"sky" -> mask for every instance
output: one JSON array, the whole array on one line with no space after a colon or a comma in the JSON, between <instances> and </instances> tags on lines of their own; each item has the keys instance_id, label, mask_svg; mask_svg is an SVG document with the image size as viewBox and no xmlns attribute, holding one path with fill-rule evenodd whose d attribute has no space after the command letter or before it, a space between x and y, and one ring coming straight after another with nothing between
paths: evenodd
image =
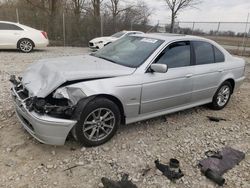
<instances>
[{"instance_id":1,"label":"sky","mask_svg":"<svg viewBox=\"0 0 250 188\"><path fill-rule=\"evenodd\" d=\"M189 8L184 10L180 12L177 18L178 21L200 21L223 22L246 22L247 18L248 12L250 12L250 0L201 0L200 4L196 6L198 8ZM170 12L167 7L165 0L144 0L148 5L148 6L154 10L150 18L150 24L157 24L159 19L160 24L165 24L170 22ZM234 24L233 28L239 31L244 31L246 27L242 24L238 25ZM220 27L226 30L228 26L225 24ZM217 28L217 24L211 24L211 27ZM250 17L249 20L250 22Z\"/></svg>"}]
</instances>

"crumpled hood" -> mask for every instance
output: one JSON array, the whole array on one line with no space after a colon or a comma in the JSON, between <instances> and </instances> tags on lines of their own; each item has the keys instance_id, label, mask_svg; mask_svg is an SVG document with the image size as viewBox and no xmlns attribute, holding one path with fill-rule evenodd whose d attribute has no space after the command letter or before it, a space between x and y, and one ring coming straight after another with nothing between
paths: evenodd
<instances>
[{"instance_id":1,"label":"crumpled hood","mask_svg":"<svg viewBox=\"0 0 250 188\"><path fill-rule=\"evenodd\" d=\"M135 71L135 68L131 68L119 65L90 55L82 55L80 56L75 56L56 58L46 59L40 60L29 67L23 74L22 84L27 88L31 96L45 97L64 83L68 81L75 81L84 79L88 79L103 78L110 77L123 76L131 74Z\"/></svg>"},{"instance_id":2,"label":"crumpled hood","mask_svg":"<svg viewBox=\"0 0 250 188\"><path fill-rule=\"evenodd\" d=\"M102 41L105 43L106 42L112 42L118 39L119 38L111 37L97 37L99 38L95 38L90 41L90 42L94 43Z\"/></svg>"}]
</instances>

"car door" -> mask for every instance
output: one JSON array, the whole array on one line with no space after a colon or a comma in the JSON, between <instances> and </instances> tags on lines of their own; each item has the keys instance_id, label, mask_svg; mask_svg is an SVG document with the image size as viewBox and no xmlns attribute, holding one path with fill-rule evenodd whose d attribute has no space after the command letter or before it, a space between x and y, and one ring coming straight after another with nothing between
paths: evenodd
<instances>
[{"instance_id":1,"label":"car door","mask_svg":"<svg viewBox=\"0 0 250 188\"><path fill-rule=\"evenodd\" d=\"M195 73L193 77L194 81L193 92L192 101L195 102L209 102L213 96L217 89L220 83L221 77L223 70L223 63L217 63L215 62L223 61L224 56L222 56L221 52L217 51L218 49L211 44L207 42L201 41L193 41L192 44L194 50L195 64ZM217 59L215 58L215 54L219 54L221 55L216 55Z\"/></svg>"},{"instance_id":2,"label":"car door","mask_svg":"<svg viewBox=\"0 0 250 188\"><path fill-rule=\"evenodd\" d=\"M18 26L14 25L15 24L4 23L0 23L0 47L3 48L15 48L17 47L17 43L21 36L23 32L23 29Z\"/></svg>"},{"instance_id":3,"label":"car door","mask_svg":"<svg viewBox=\"0 0 250 188\"><path fill-rule=\"evenodd\" d=\"M192 61L192 56L190 42L188 41L181 41L179 42L175 42L169 45L156 59L154 63L167 64L168 70L166 73L146 72L144 76L144 82L142 87L141 106L140 112L143 114L148 113L159 111L163 111L177 107L185 106L191 102L192 91L193 83L192 76L193 72Z\"/></svg>"}]
</instances>

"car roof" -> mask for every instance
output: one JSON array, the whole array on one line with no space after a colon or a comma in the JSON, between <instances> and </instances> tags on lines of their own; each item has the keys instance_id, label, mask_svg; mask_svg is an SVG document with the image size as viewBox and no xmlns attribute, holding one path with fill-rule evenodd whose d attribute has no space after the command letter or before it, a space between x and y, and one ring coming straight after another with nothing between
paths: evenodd
<instances>
[{"instance_id":1,"label":"car roof","mask_svg":"<svg viewBox=\"0 0 250 188\"><path fill-rule=\"evenodd\" d=\"M13 24L20 24L16 22L4 21L0 21L0 23L4 23Z\"/></svg>"},{"instance_id":2,"label":"car roof","mask_svg":"<svg viewBox=\"0 0 250 188\"><path fill-rule=\"evenodd\" d=\"M29 27L24 25L23 25L18 22L14 22L6 21L0 21L0 23L13 24L19 26L20 26Z\"/></svg>"},{"instance_id":3,"label":"car roof","mask_svg":"<svg viewBox=\"0 0 250 188\"><path fill-rule=\"evenodd\" d=\"M180 34L164 33L147 33L143 34L135 34L132 36L136 36L144 38L149 38L161 40L166 41L164 42L169 43L171 42L183 40L184 41L200 41L207 42L215 46L219 49L227 56L231 56L227 50L226 50L220 45L214 41L206 38L197 36L189 35Z\"/></svg>"},{"instance_id":4,"label":"car roof","mask_svg":"<svg viewBox=\"0 0 250 188\"><path fill-rule=\"evenodd\" d=\"M130 31L124 30L120 32L131 33L135 33L133 32L140 33L144 33L141 31Z\"/></svg>"},{"instance_id":5,"label":"car roof","mask_svg":"<svg viewBox=\"0 0 250 188\"><path fill-rule=\"evenodd\" d=\"M152 38L160 40L163 40L168 42L176 40L199 40L206 41L211 43L212 41L208 39L201 37L189 35L180 34L164 33L144 33L146 34L141 34L139 35L138 36L148 38ZM134 35L136 36L138 35L136 35Z\"/></svg>"}]
</instances>

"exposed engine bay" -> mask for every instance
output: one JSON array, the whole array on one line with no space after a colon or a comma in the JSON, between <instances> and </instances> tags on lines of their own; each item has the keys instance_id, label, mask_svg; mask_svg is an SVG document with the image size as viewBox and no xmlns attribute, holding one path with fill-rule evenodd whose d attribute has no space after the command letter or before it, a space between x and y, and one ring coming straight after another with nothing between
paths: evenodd
<instances>
[{"instance_id":1,"label":"exposed engine bay","mask_svg":"<svg viewBox=\"0 0 250 188\"><path fill-rule=\"evenodd\" d=\"M54 92L46 97L44 98L33 97L29 95L29 91L21 84L22 79L20 76L17 81L15 74L14 76L13 74L10 79L10 81L15 86L11 89L15 90L15 91L22 101L25 103L26 107L29 111L33 111L37 113L42 115L47 114L53 117L65 118L66 119L71 119L73 113L76 105L72 103L69 99L65 98L54 98L53 96Z\"/></svg>"}]
</instances>

